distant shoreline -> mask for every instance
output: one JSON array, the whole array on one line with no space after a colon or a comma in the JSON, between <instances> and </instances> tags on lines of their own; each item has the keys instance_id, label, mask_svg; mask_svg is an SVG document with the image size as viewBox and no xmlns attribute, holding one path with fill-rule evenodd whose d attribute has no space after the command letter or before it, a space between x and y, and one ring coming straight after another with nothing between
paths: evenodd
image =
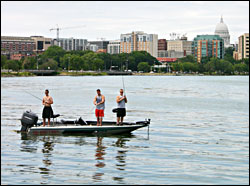
<instances>
[{"instance_id":1,"label":"distant shoreline","mask_svg":"<svg viewBox=\"0 0 250 186\"><path fill-rule=\"evenodd\" d=\"M206 73L202 74L186 73L132 73L132 75L125 75L128 76L247 76L250 74L235 74L231 75L215 74L210 74ZM48 75L51 76L118 76L116 75L110 75L105 72L58 72L54 75ZM29 72L1 72L1 77L27 77L38 76L34 74Z\"/></svg>"}]
</instances>

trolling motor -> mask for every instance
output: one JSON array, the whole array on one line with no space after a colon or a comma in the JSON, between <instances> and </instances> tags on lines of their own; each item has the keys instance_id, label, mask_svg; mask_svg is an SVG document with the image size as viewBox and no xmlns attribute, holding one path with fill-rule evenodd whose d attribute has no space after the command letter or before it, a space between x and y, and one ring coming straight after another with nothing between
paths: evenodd
<instances>
[{"instance_id":1,"label":"trolling motor","mask_svg":"<svg viewBox=\"0 0 250 186\"><path fill-rule=\"evenodd\" d=\"M37 125L38 118L37 114L34 113L30 111L27 111L23 113L21 120L22 127L21 128L21 132L27 132L29 128L34 127L32 126Z\"/></svg>"}]
</instances>

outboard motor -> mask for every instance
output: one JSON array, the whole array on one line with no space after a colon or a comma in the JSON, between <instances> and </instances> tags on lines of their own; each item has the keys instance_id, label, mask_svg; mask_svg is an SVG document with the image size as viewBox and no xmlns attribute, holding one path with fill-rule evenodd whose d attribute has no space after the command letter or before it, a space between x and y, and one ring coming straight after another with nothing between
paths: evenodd
<instances>
[{"instance_id":1,"label":"outboard motor","mask_svg":"<svg viewBox=\"0 0 250 186\"><path fill-rule=\"evenodd\" d=\"M38 117L36 114L30 111L27 111L23 113L21 120L22 127L21 128L21 132L27 132L29 128L30 128L35 125L37 125Z\"/></svg>"}]
</instances>

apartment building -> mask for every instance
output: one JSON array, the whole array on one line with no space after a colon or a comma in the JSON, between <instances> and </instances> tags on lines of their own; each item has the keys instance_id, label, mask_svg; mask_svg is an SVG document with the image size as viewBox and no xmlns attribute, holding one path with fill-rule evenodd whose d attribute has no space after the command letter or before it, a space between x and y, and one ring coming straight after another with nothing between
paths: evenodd
<instances>
[{"instance_id":1,"label":"apartment building","mask_svg":"<svg viewBox=\"0 0 250 186\"><path fill-rule=\"evenodd\" d=\"M1 36L1 54L5 55L16 54L22 53L23 54L30 54L35 50L36 46L36 44L34 40L30 37L26 37L8 36Z\"/></svg>"},{"instance_id":2,"label":"apartment building","mask_svg":"<svg viewBox=\"0 0 250 186\"><path fill-rule=\"evenodd\" d=\"M106 53L107 51L108 46L109 42L110 41L90 41L89 40L87 49L91 50L95 52L100 51L102 51Z\"/></svg>"},{"instance_id":3,"label":"apartment building","mask_svg":"<svg viewBox=\"0 0 250 186\"><path fill-rule=\"evenodd\" d=\"M224 57L224 40L218 35L197 35L197 37L195 37L192 43L192 53L197 60L198 64L199 62L200 64L202 57L216 57L220 59L223 59Z\"/></svg>"},{"instance_id":4,"label":"apartment building","mask_svg":"<svg viewBox=\"0 0 250 186\"><path fill-rule=\"evenodd\" d=\"M133 51L146 51L152 55L152 56L157 57L158 55L158 35L156 34L147 34L141 31L133 31L132 33L122 34L120 36L120 53L130 53Z\"/></svg>"},{"instance_id":5,"label":"apartment building","mask_svg":"<svg viewBox=\"0 0 250 186\"><path fill-rule=\"evenodd\" d=\"M115 40L113 41L109 41L109 43L107 47L107 53L112 54L119 54L120 52L120 40Z\"/></svg>"},{"instance_id":6,"label":"apartment building","mask_svg":"<svg viewBox=\"0 0 250 186\"><path fill-rule=\"evenodd\" d=\"M167 43L166 39L159 39L158 42L158 57L167 57Z\"/></svg>"},{"instance_id":7,"label":"apartment building","mask_svg":"<svg viewBox=\"0 0 250 186\"><path fill-rule=\"evenodd\" d=\"M59 41L59 46L63 48L63 49L67 51L80 50L85 50L85 49L87 45L87 40L85 39L74 39L73 37L71 38L60 38ZM53 41L53 45L57 45L57 42L55 38Z\"/></svg>"},{"instance_id":8,"label":"apartment building","mask_svg":"<svg viewBox=\"0 0 250 186\"><path fill-rule=\"evenodd\" d=\"M238 60L242 60L244 58L249 58L249 33L246 33L238 37L238 45L237 49L234 53L234 59Z\"/></svg>"},{"instance_id":9,"label":"apartment building","mask_svg":"<svg viewBox=\"0 0 250 186\"><path fill-rule=\"evenodd\" d=\"M192 55L192 41L187 41L187 37L182 37L182 38L174 40L171 40L167 41L167 50L170 51L174 51L179 53L181 52L183 53L183 57L188 55Z\"/></svg>"}]
</instances>

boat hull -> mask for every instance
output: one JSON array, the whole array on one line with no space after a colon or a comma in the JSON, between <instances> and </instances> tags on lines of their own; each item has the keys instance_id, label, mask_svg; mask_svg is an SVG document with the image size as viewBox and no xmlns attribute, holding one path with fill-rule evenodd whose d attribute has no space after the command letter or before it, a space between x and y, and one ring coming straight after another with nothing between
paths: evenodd
<instances>
[{"instance_id":1,"label":"boat hull","mask_svg":"<svg viewBox=\"0 0 250 186\"><path fill-rule=\"evenodd\" d=\"M142 125L137 125L139 126L129 126L131 127L124 126L120 126L114 127L110 126L110 127L105 126L91 127L87 126L79 127L78 126L74 127L31 127L28 133L34 135L50 135L69 134L75 133L88 134L102 133L105 134L115 134L130 133L135 130L139 128L146 127Z\"/></svg>"},{"instance_id":2,"label":"boat hull","mask_svg":"<svg viewBox=\"0 0 250 186\"><path fill-rule=\"evenodd\" d=\"M102 124L104 125L100 126L96 126L94 122L89 122L89 120L87 125L80 125L80 126L69 124L57 125L53 125L49 127L47 126L44 127L40 125L41 126L35 126L30 128L28 132L28 134L35 135L53 135L74 134L118 134L131 133L131 132L140 128L145 127L149 125L148 121L137 123L126 123L120 126L118 126L113 122L107 122Z\"/></svg>"}]
</instances>

